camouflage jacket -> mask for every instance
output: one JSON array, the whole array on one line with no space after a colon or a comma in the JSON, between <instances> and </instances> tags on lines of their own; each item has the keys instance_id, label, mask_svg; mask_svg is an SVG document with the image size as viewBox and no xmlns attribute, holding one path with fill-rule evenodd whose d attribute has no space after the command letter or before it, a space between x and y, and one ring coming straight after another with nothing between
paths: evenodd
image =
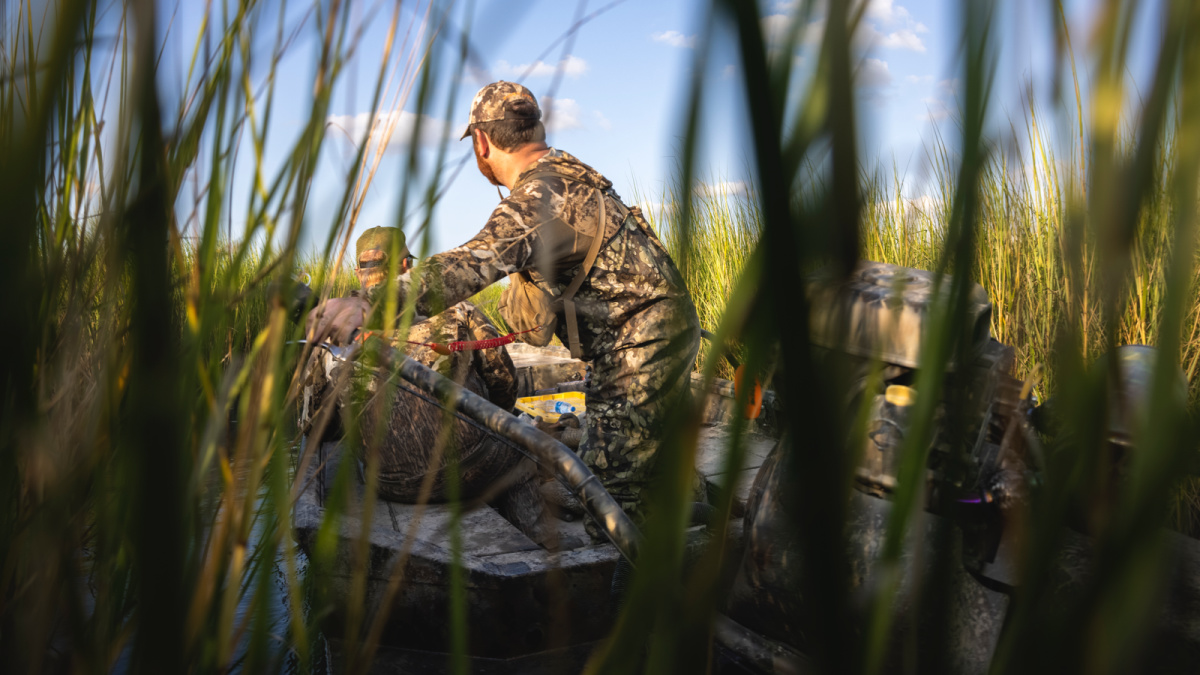
<instances>
[{"instance_id":1,"label":"camouflage jacket","mask_svg":"<svg viewBox=\"0 0 1200 675\"><path fill-rule=\"evenodd\" d=\"M466 243L427 259L416 304L418 313L429 314L463 300L511 273L524 272L558 296L577 274L594 235L605 240L587 278L574 297L584 361L615 350L631 348L662 339L669 317L680 315L683 327L694 322L695 311L683 280L665 248L651 232L630 216L607 178L569 154L553 149L519 175L510 195L497 207L482 230ZM607 200L602 234L597 227L599 205L597 189ZM411 291L411 272L400 276L397 285L402 296ZM558 336L566 342L565 321L559 321Z\"/></svg>"}]
</instances>

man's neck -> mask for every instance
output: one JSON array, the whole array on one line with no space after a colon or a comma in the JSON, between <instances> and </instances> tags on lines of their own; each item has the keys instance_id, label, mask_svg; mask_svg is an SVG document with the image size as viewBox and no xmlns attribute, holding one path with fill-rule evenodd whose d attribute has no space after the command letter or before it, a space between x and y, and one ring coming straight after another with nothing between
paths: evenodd
<instances>
[{"instance_id":1,"label":"man's neck","mask_svg":"<svg viewBox=\"0 0 1200 675\"><path fill-rule=\"evenodd\" d=\"M496 177L499 182L511 191L518 177L533 164L546 155L550 149L544 142L526 144L509 155L495 169Z\"/></svg>"}]
</instances>

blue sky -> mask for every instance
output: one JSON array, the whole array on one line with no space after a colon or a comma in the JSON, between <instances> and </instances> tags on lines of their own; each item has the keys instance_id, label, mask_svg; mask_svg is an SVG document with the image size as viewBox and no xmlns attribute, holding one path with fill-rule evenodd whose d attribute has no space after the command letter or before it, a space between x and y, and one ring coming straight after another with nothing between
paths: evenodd
<instances>
[{"instance_id":1,"label":"blue sky","mask_svg":"<svg viewBox=\"0 0 1200 675\"><path fill-rule=\"evenodd\" d=\"M566 55L560 46L542 55L573 23L580 4L558 0L479 0L473 5L471 39L476 59L460 81L452 76L457 33L473 3L457 2L437 43L437 81L418 144L425 177L435 158L442 133L452 133L448 157L452 168L470 151L469 141L457 142L474 92L489 80L521 78L550 111L550 141L606 174L627 201L662 202L674 169L682 126L682 106L707 2L680 0L626 0L585 24ZM855 39L862 157L865 167L900 172L908 198L921 196L926 173L924 152L936 127L953 139L960 60L958 45L958 0L868 0L866 19ZM309 247L324 241L333 222L356 141L370 122L370 105L393 4L350 0L355 23L363 29L335 94L326 141L309 205L304 240ZM1029 91L1059 137L1070 137L1074 108L1058 109L1051 98L1054 62L1051 15L1044 0L1006 0L998 3L998 68L992 100L992 137L1003 142L1015 126L1019 145ZM735 192L744 188L749 157L742 107L742 82L731 36L719 31L708 47L707 95L703 109L701 178ZM297 35L280 63L266 155L267 166L277 165L291 148L310 105L318 42L311 2L290 1L285 24ZM358 218L357 230L396 222L417 99L415 89L409 95L385 100L383 112L398 121ZM431 235L433 252L461 243L478 231L499 199L471 160L446 190L433 216ZM181 93L205 3L188 0L162 0L159 32L165 43L158 73L169 115ZM1129 76L1135 87L1147 80L1158 35L1152 17L1158 2L1149 2L1140 10ZM1084 56L1100 0L1064 0L1086 95L1089 77ZM235 237L239 236L251 187L249 137L243 134L227 219ZM250 78L257 87L264 81L279 3L263 2ZM761 0L760 8L768 34L785 24L797 1ZM398 26L403 36L415 10L423 11L428 1L404 3ZM808 46L794 56L802 74L815 61ZM411 61L410 52L396 49L388 65L398 68ZM818 10L805 34L819 36L823 12ZM608 5L607 0L591 0L585 7L588 14ZM553 102L546 99L557 73L561 77ZM187 182L182 200L204 184ZM454 93L458 103L446 114L447 96ZM1064 63L1064 84L1070 87L1070 74Z\"/></svg>"},{"instance_id":2,"label":"blue sky","mask_svg":"<svg viewBox=\"0 0 1200 675\"><path fill-rule=\"evenodd\" d=\"M682 129L682 102L707 2L626 1L584 26L565 60L557 49L540 64L535 61L571 24L579 6L571 2L480 2L473 38L488 75L480 72L459 87L459 104L449 124L457 130L465 123L467 104L477 87L490 79L516 79L534 63L533 74L523 81L541 98L548 92L556 66L562 69L550 141L607 174L627 201L637 194L646 201L661 201L674 168ZM894 165L905 178L910 196L921 194L925 148L935 124L953 137L959 65L957 0L871 0L857 38L863 161L869 167ZM1029 82L1043 114L1052 112L1050 85L1054 39L1044 0L1010 0L999 4L999 53L993 121L997 136L1007 134L1010 117L1021 130ZM741 107L742 79L730 36L718 33L709 50L708 95L705 106L703 179L736 190L748 180L744 170L749 160ZM449 189L435 216L434 247L437 251L466 240L478 230L496 204L497 194L470 164ZM1077 52L1082 53L1095 18L1097 2L1078 0L1065 5ZM384 180L358 227L370 226L393 217L396 174ZM767 0L760 6L768 32L787 24L795 3ZM1151 30L1134 55L1144 57L1155 44ZM466 141L450 145L453 158L470 150ZM1135 81L1142 79L1136 70L1151 60L1137 57L1130 72ZM496 19L517 4L525 8L522 15ZM804 49L798 56L801 69L816 60ZM820 11L808 32L819 35ZM589 12L607 4L594 0L586 6Z\"/></svg>"}]
</instances>

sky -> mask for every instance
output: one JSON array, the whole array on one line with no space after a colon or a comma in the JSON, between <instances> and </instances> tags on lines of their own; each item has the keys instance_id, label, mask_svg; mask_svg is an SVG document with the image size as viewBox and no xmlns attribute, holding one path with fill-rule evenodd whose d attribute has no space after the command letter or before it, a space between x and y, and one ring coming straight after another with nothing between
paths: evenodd
<instances>
[{"instance_id":1,"label":"sky","mask_svg":"<svg viewBox=\"0 0 1200 675\"><path fill-rule=\"evenodd\" d=\"M684 101L698 51L704 47L706 96L701 111L700 178L714 189L738 195L748 189L751 158L744 114L744 85L730 30L718 29L706 46L700 36L709 2L693 0L592 0L584 3L559 0L479 0L454 3L431 54L437 72L419 136L412 135L418 111L416 88L383 101L382 120L397 121L357 218L356 234L369 227L402 223L409 233L421 222L422 191L446 135L448 176L470 153L470 141L457 141L466 122L470 100L481 85L496 79L519 80L535 93L547 114L549 141L606 174L627 203L658 204L669 198L683 129ZM960 0L868 0L864 21L854 39L861 160L866 169L901 178L906 198L921 199L929 173L926 152L937 135L954 139L962 64L958 33ZM1057 138L1071 138L1074 106L1056 106L1051 86L1056 70L1069 89L1069 66L1055 61L1050 6L1045 0L1006 0L997 3L997 66L989 125L991 139L1019 147L1031 98ZM394 4L372 0L350 0L352 22L362 31L351 40L355 50L335 91L301 242L310 249L324 242L335 221L356 146L371 123L372 98ZM278 65L264 164L278 167L293 146L310 107L320 38L310 3L292 0L286 5L285 34L294 36ZM444 188L430 222L430 253L465 242L480 229L499 200L498 192L479 174L471 158ZM163 47L157 70L168 120L184 90L206 3L189 0L161 0L158 31ZM1139 9L1129 73L1134 97L1148 79L1158 41L1157 1ZM253 184L250 135L242 134L225 220L234 238L240 237ZM1085 54L1101 0L1063 0L1086 99L1090 79ZM255 88L264 86L280 0L263 0L250 72ZM801 82L815 62L813 45L822 31L824 10L819 6L793 59ZM784 31L798 0L759 0L767 36ZM461 78L454 76L461 27L469 22L472 59ZM428 2L400 2L399 40ZM203 157L180 198L183 203L202 191L207 165ZM391 51L390 69L414 63L411 34L405 47ZM579 16L593 15L569 41L560 40ZM414 141L420 165L416 172L405 169ZM404 184L410 187L405 219L398 216ZM111 5L101 23L114 21L118 10ZM190 209L178 209L185 226Z\"/></svg>"}]
</instances>

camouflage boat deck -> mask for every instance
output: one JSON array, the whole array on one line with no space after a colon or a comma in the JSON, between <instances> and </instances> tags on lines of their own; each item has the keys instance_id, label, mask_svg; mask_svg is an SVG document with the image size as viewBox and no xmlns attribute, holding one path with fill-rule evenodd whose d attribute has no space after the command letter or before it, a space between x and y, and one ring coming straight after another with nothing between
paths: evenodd
<instances>
[{"instance_id":1,"label":"camouflage boat deck","mask_svg":"<svg viewBox=\"0 0 1200 675\"><path fill-rule=\"evenodd\" d=\"M491 507L483 506L465 515L461 527L467 599L468 650L475 673L517 673L561 668L575 673L596 642L608 632L614 617L610 606L611 578L620 555L612 544L594 544L585 532L582 520L557 522L561 550L552 553L532 541ZM449 505L437 504L423 507L377 499L372 510L365 607L370 617L382 604L388 583L411 531L413 537L402 583L381 641L381 652L372 672L430 672L433 664L444 666L450 649L449 578L451 563ZM323 442L306 465L303 491L293 511L297 538L305 551L311 553L335 476L342 465L343 453L340 442ZM701 430L696 467L711 485L722 482L732 405L732 385L720 380L706 400L706 427ZM584 377L583 364L550 350L517 349L513 353L523 394ZM340 523L338 555L328 585L333 598L349 597L352 546L362 527L364 481L360 465L352 465L354 493L348 515ZM749 436L736 490L744 499L757 470L776 441L771 435L773 420L767 415ZM699 525L689 532L689 545L699 547L707 538ZM741 519L731 521L731 545L740 546ZM336 614L330 625L343 624Z\"/></svg>"}]
</instances>

